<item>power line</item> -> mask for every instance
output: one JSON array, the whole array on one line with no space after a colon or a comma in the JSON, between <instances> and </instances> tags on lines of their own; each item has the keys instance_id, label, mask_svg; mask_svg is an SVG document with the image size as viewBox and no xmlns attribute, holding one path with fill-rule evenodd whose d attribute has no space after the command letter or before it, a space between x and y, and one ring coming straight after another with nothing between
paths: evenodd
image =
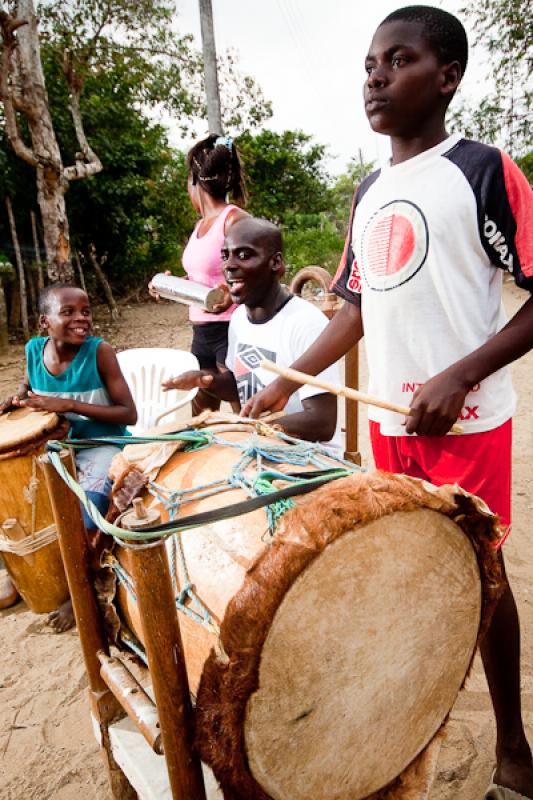
<instances>
[{"instance_id":1,"label":"power line","mask_svg":"<svg viewBox=\"0 0 533 800\"><path fill-rule=\"evenodd\" d=\"M288 0L277 0L278 6L285 20L287 28L294 45L295 49L299 55L299 60L308 83L312 88L317 100L322 104L324 100L320 95L316 83L316 78L304 47L303 46L298 30L299 24L293 15L294 13L288 4Z\"/></svg>"}]
</instances>

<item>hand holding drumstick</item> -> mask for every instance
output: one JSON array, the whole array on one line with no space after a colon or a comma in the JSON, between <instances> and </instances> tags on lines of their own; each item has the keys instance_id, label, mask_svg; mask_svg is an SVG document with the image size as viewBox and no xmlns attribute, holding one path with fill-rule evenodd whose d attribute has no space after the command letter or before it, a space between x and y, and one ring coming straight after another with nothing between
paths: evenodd
<instances>
[{"instance_id":1,"label":"hand holding drumstick","mask_svg":"<svg viewBox=\"0 0 533 800\"><path fill-rule=\"evenodd\" d=\"M323 380L317 377L306 374L290 368L283 368L268 360L263 360L260 365L262 368L280 375L288 380L298 383L316 386L334 395L341 396L367 404L382 408L408 416L412 413L409 407L391 403L350 388ZM451 433L462 434L464 430L461 425L455 424L450 428Z\"/></svg>"}]
</instances>

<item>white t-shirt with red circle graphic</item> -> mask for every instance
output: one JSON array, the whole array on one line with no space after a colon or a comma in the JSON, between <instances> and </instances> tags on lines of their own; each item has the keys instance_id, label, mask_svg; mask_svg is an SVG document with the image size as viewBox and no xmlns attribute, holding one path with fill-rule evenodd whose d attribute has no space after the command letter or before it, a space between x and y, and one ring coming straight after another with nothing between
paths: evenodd
<instances>
[{"instance_id":1,"label":"white t-shirt with red circle graphic","mask_svg":"<svg viewBox=\"0 0 533 800\"><path fill-rule=\"evenodd\" d=\"M502 303L502 281L506 270L513 274L518 285L533 292L533 216L531 187L516 165L498 149L465 140L456 135L419 155L397 165L384 168L365 179L356 195L351 233L334 284L334 290L347 301L361 304L369 369L369 392L386 400L409 407L415 390L430 378L480 347L507 322ZM467 395L461 418L466 433L489 431L509 419L515 410L516 400L508 367L486 378ZM371 407L368 417L380 424L383 435L406 435L402 415Z\"/></svg>"}]
</instances>

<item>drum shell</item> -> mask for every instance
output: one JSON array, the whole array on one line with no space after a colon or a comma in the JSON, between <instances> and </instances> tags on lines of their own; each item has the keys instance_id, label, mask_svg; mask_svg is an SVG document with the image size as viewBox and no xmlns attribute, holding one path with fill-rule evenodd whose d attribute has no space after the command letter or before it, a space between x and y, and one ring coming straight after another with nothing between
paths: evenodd
<instances>
[{"instance_id":1,"label":"drum shell","mask_svg":"<svg viewBox=\"0 0 533 800\"><path fill-rule=\"evenodd\" d=\"M0 526L10 518L17 521L11 533L3 528L4 535L16 540L31 535L33 522L36 533L54 523L53 515L44 478L37 464L36 458L45 451L46 440L65 437L66 425L62 423L54 429L34 442L0 454ZM56 540L32 553L24 556L3 552L2 557L9 573L19 593L33 612L40 613L53 611L68 599L69 593L58 542ZM30 498L32 482L35 487L33 494L33 507Z\"/></svg>"},{"instance_id":2,"label":"drum shell","mask_svg":"<svg viewBox=\"0 0 533 800\"><path fill-rule=\"evenodd\" d=\"M249 800L304 800L320 796L328 800L378 799L373 792L395 780L438 731L454 701L466 673L475 648L480 617L480 573L473 546L456 523L451 521L455 494L427 490L422 483L399 476L373 474L344 479L297 500L297 507L285 516L273 541L269 535L266 512L261 510L183 533L182 538L191 583L222 629L221 639L182 614L178 615L191 691L196 695L196 744L203 760L212 767L228 796ZM241 454L232 448L213 445L201 451L176 454L161 471L156 482L172 489L201 487L230 475ZM427 580L427 597L436 597L436 608L448 594L446 647L435 646L435 609L428 613L412 600L411 589ZM192 514L238 502L246 496L241 490L233 490L188 504L179 515ZM142 624L133 597L121 586L118 603L131 629L143 640ZM397 697L393 729L403 719L412 735L393 736L383 760L381 739L389 725L390 697ZM378 685L388 673L394 682L375 693L382 706L377 714L374 696L361 676L377 676ZM406 668L393 669L396 639L388 634L395 630L409 653ZM445 547L442 565L434 545L442 535ZM119 548L119 560L128 570L129 550ZM404 706L405 680L417 702L409 695L406 713ZM422 621L423 649L418 649L418 620ZM380 640L389 649L373 651L372 643ZM368 734L370 723L380 726L376 738ZM407 545L415 535L415 559ZM356 763L367 739L369 752ZM358 609L359 596L364 596L369 604ZM437 654L446 667L431 665ZM361 644L369 645L368 661ZM161 507L156 499L146 504ZM376 623L380 612L385 624Z\"/></svg>"},{"instance_id":3,"label":"drum shell","mask_svg":"<svg viewBox=\"0 0 533 800\"><path fill-rule=\"evenodd\" d=\"M226 606L242 584L247 571L264 548L269 537L267 516L264 509L259 509L243 516L218 521L182 534L183 547L190 580L215 621L220 624L224 617ZM175 454L160 472L156 482L170 488L188 488L204 485L229 474L242 453L236 449L215 444L206 449L194 452ZM217 639L215 634L184 614L178 614L191 692L196 693L204 663ZM186 504L183 508L183 514L193 514L208 511L243 501L248 497L242 489L237 488ZM126 623L140 641L144 641L141 621L135 601L125 587L119 583L117 592L119 608ZM123 567L130 573L129 551L119 547L117 555ZM148 494L145 498L145 505L161 509L163 522L168 520L168 513ZM247 439L247 434L226 434L224 438L233 441ZM170 549L167 542L167 554Z\"/></svg>"}]
</instances>

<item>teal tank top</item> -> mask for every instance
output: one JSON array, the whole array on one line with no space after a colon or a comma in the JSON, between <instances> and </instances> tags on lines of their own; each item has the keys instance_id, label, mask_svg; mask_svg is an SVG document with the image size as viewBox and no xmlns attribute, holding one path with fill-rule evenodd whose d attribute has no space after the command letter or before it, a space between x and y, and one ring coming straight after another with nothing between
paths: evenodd
<instances>
[{"instance_id":1,"label":"teal tank top","mask_svg":"<svg viewBox=\"0 0 533 800\"><path fill-rule=\"evenodd\" d=\"M102 338L89 336L84 342L73 360L61 375L54 376L45 367L43 353L48 337L35 337L26 344L26 355L29 384L32 391L41 395L69 398L96 405L113 405L97 368L96 353ZM93 438L103 436L119 436L130 435L125 425L102 422L69 412L64 415L70 422L69 437L74 438Z\"/></svg>"}]
</instances>

